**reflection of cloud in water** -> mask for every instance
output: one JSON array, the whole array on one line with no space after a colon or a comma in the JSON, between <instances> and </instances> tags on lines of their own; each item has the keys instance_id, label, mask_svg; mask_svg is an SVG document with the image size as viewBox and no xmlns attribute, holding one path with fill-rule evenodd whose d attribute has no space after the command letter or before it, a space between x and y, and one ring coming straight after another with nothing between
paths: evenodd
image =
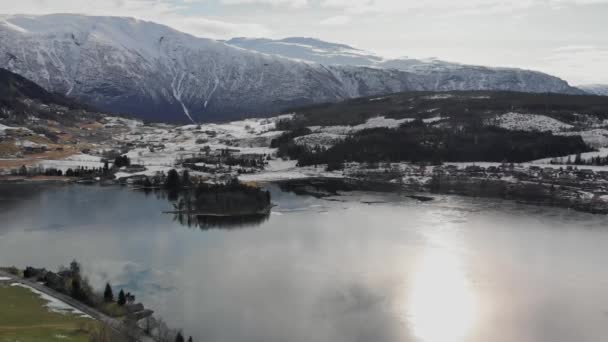
<instances>
[{"instance_id":1,"label":"reflection of cloud in water","mask_svg":"<svg viewBox=\"0 0 608 342\"><path fill-rule=\"evenodd\" d=\"M441 248L430 248L424 254L416 269L407 302L404 309L413 333L422 341L435 342L452 342L465 341L467 337L472 331L478 318L478 305L476 297L469 281L464 273L458 256L452 254Z\"/></svg>"},{"instance_id":2,"label":"reflection of cloud in water","mask_svg":"<svg viewBox=\"0 0 608 342\"><path fill-rule=\"evenodd\" d=\"M93 284L100 288L106 283L110 283L116 290L121 289L132 292L136 296L145 294L149 295L154 293L171 291L175 289L173 285L175 275L168 271L154 270L133 262L107 261L90 263L85 271Z\"/></svg>"},{"instance_id":3,"label":"reflection of cloud in water","mask_svg":"<svg viewBox=\"0 0 608 342\"><path fill-rule=\"evenodd\" d=\"M67 225L63 224L56 223L52 223L36 228L28 229L27 231L31 232L42 231L54 231L63 230L67 228Z\"/></svg>"}]
</instances>

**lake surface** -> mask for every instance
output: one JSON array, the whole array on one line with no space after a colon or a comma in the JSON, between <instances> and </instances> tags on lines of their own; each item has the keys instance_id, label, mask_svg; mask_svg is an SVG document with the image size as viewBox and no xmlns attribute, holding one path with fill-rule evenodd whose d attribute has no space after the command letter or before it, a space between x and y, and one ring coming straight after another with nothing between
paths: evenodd
<instances>
[{"instance_id":1,"label":"lake surface","mask_svg":"<svg viewBox=\"0 0 608 342\"><path fill-rule=\"evenodd\" d=\"M165 199L120 187L44 186L0 186L0 265L33 266L55 269L75 258L81 262L91 282L100 290L106 281L129 290L174 327L180 327L197 341L248 342L310 342L457 341L492 342L535 341L559 342L608 340L608 218L564 210L518 205L511 202L445 196L424 204L392 194L356 193L325 200L283 192L272 186L274 211L267 220L253 224L204 230L186 227L161 211L172 208Z\"/></svg>"}]
</instances>

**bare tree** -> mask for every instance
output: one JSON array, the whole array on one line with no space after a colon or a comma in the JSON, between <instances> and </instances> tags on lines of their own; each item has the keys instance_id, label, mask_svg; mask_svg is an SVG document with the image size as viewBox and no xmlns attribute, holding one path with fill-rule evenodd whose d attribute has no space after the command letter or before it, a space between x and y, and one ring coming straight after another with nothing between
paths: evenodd
<instances>
[{"instance_id":1,"label":"bare tree","mask_svg":"<svg viewBox=\"0 0 608 342\"><path fill-rule=\"evenodd\" d=\"M148 317L147 317L143 320L142 327L143 331L148 335L152 335L153 332L159 325L156 319L152 316Z\"/></svg>"}]
</instances>

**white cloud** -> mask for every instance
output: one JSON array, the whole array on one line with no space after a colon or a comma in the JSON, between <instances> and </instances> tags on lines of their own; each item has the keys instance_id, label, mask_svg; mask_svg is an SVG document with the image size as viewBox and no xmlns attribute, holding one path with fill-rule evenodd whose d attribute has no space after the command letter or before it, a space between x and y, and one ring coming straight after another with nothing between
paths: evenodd
<instances>
[{"instance_id":1,"label":"white cloud","mask_svg":"<svg viewBox=\"0 0 608 342\"><path fill-rule=\"evenodd\" d=\"M392 13L429 10L441 12L445 14L450 11L456 11L467 14L506 12L530 8L537 6L561 7L568 6L602 4L608 4L608 0L424 0L426 1L415 0L322 0L320 4L324 7L340 9L344 10L350 13Z\"/></svg>"},{"instance_id":2,"label":"white cloud","mask_svg":"<svg viewBox=\"0 0 608 342\"><path fill-rule=\"evenodd\" d=\"M276 6L284 5L296 8L304 7L308 5L308 0L221 0L221 3L230 5L241 4L260 4Z\"/></svg>"},{"instance_id":3,"label":"white cloud","mask_svg":"<svg viewBox=\"0 0 608 342\"><path fill-rule=\"evenodd\" d=\"M349 16L339 15L340 16L336 16L330 17L325 19L320 22L320 25L329 26L341 26L349 24L352 20L353 19Z\"/></svg>"},{"instance_id":4,"label":"white cloud","mask_svg":"<svg viewBox=\"0 0 608 342\"><path fill-rule=\"evenodd\" d=\"M538 69L560 76L576 84L603 83L607 81L604 71L608 70L608 46L578 45L571 45L555 48L552 54L543 58L542 63L538 65Z\"/></svg>"},{"instance_id":5,"label":"white cloud","mask_svg":"<svg viewBox=\"0 0 608 342\"><path fill-rule=\"evenodd\" d=\"M234 23L223 21L212 20L201 17L178 17L174 16L162 19L162 23L181 31L189 33L196 36L215 39L225 39L232 38L236 36L244 36L267 37L272 35L272 31L264 26L258 24L238 23Z\"/></svg>"}]
</instances>

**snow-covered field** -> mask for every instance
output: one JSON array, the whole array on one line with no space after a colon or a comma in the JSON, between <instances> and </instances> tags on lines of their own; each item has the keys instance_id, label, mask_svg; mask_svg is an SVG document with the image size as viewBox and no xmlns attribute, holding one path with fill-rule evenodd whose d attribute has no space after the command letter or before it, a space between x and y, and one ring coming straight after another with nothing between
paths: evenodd
<instances>
[{"instance_id":1,"label":"snow-covered field","mask_svg":"<svg viewBox=\"0 0 608 342\"><path fill-rule=\"evenodd\" d=\"M96 168L100 168L104 166L104 163L101 162L101 157L84 154L78 154L66 158L61 160L42 160L37 164L44 168L53 168L64 172L71 168L71 169L75 169L79 167Z\"/></svg>"},{"instance_id":2,"label":"snow-covered field","mask_svg":"<svg viewBox=\"0 0 608 342\"><path fill-rule=\"evenodd\" d=\"M558 132L572 128L573 126L544 115L530 114L524 114L511 112L511 113L504 114L497 117L495 124L500 127L511 130L536 131L549 131Z\"/></svg>"},{"instance_id":3,"label":"snow-covered field","mask_svg":"<svg viewBox=\"0 0 608 342\"><path fill-rule=\"evenodd\" d=\"M38 295L42 299L47 302L45 306L48 310L55 313L66 314L73 314L85 318L91 318L90 316L75 308L57 299L35 289L29 286L19 283L14 283L10 286L16 286L20 287L25 288Z\"/></svg>"},{"instance_id":4,"label":"snow-covered field","mask_svg":"<svg viewBox=\"0 0 608 342\"><path fill-rule=\"evenodd\" d=\"M304 136L298 137L294 139L295 143L299 145L305 145L309 147L321 146L322 147L329 148L342 141L348 136L345 134L340 134L320 132L321 133L315 133Z\"/></svg>"},{"instance_id":5,"label":"snow-covered field","mask_svg":"<svg viewBox=\"0 0 608 342\"><path fill-rule=\"evenodd\" d=\"M341 135L345 136L351 134L367 129L378 128L397 128L402 124L415 121L415 118L407 118L399 119L387 118L383 116L379 116L368 119L365 123L354 126L343 126L339 125L333 126L312 126L308 128L314 133L324 133L336 135ZM422 120L426 123L432 123L446 119L446 118L438 116Z\"/></svg>"},{"instance_id":6,"label":"snow-covered field","mask_svg":"<svg viewBox=\"0 0 608 342\"><path fill-rule=\"evenodd\" d=\"M586 144L593 148L599 148L608 147L608 130L604 129L592 129L592 130L573 132L565 132L557 133L558 135L571 136L575 136L580 135Z\"/></svg>"}]
</instances>

